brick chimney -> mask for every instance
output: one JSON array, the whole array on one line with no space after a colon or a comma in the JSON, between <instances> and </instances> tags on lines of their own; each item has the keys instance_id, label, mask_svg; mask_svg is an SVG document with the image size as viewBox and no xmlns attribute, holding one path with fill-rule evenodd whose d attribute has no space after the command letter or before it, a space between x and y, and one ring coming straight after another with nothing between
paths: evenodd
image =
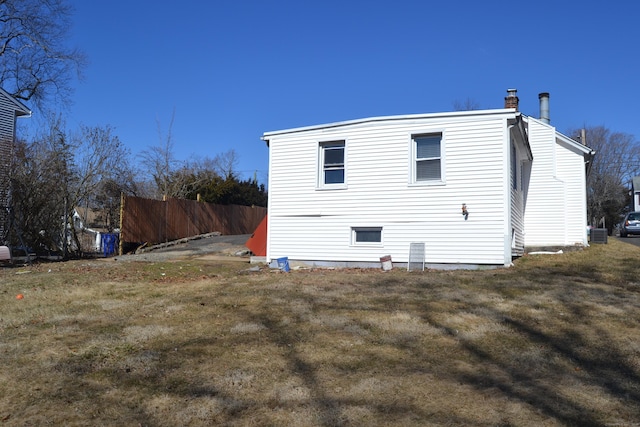
<instances>
[{"instance_id":1,"label":"brick chimney","mask_svg":"<svg viewBox=\"0 0 640 427\"><path fill-rule=\"evenodd\" d=\"M519 99L516 94L517 93L517 89L508 89L507 91L508 95L505 98L505 107L503 108L512 108L518 111L519 103Z\"/></svg>"}]
</instances>

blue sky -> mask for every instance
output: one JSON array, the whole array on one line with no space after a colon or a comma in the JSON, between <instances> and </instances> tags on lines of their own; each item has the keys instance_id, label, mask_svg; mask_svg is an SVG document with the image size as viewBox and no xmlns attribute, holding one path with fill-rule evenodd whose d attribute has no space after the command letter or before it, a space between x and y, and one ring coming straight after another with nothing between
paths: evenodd
<instances>
[{"instance_id":1,"label":"blue sky","mask_svg":"<svg viewBox=\"0 0 640 427\"><path fill-rule=\"evenodd\" d=\"M166 132L175 110L172 132L176 157L214 156L234 148L239 155L238 171L246 179L256 173L261 182L267 183L268 149L260 137L263 132L375 116L451 111L455 102L471 99L482 108L502 108L507 88L518 88L521 112L538 118L538 92L550 92L550 122L561 131L586 125L602 125L640 137L639 102L640 44L640 2L629 0L607 3L593 0L520 2L506 1L395 1L183 0L179 2L160 0L118 0L102 1L70 0L75 9L71 43L86 52L90 62L83 81L76 84L74 103L67 117L67 125L111 125L134 154L159 143L158 122Z\"/></svg>"}]
</instances>

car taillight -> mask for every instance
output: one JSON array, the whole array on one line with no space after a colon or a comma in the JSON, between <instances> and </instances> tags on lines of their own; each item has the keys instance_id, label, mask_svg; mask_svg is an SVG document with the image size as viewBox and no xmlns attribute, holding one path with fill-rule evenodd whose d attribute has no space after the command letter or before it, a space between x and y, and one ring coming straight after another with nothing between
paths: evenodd
<instances>
[{"instance_id":1,"label":"car taillight","mask_svg":"<svg viewBox=\"0 0 640 427\"><path fill-rule=\"evenodd\" d=\"M629 224L630 224L628 220L625 222L625 226L629 226Z\"/></svg>"}]
</instances>

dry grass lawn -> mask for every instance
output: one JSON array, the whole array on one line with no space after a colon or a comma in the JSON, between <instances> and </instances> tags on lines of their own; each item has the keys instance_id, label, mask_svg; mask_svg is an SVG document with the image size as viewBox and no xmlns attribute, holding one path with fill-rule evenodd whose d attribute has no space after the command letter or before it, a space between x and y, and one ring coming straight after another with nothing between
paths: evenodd
<instances>
[{"instance_id":1,"label":"dry grass lawn","mask_svg":"<svg viewBox=\"0 0 640 427\"><path fill-rule=\"evenodd\" d=\"M640 249L613 239L607 244L561 255L525 256L511 269L476 271L432 271L411 274L405 271L340 270L248 271L250 265L233 261L193 259L162 263L139 263L108 260L80 261L0 269L0 426L459 426L636 426L640 424Z\"/></svg>"}]
</instances>

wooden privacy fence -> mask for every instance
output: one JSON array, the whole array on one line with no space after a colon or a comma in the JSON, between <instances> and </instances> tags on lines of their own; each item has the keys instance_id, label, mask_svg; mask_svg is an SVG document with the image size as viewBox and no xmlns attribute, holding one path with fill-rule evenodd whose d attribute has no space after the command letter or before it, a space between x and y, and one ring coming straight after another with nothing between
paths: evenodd
<instances>
[{"instance_id":1,"label":"wooden privacy fence","mask_svg":"<svg viewBox=\"0 0 640 427\"><path fill-rule=\"evenodd\" d=\"M170 198L165 201L122 195L120 239L122 245L147 243L151 245L212 232L219 232L224 235L229 235L252 234L267 213L267 209L263 207L253 207L234 205L220 205L200 202L191 200Z\"/></svg>"}]
</instances>

